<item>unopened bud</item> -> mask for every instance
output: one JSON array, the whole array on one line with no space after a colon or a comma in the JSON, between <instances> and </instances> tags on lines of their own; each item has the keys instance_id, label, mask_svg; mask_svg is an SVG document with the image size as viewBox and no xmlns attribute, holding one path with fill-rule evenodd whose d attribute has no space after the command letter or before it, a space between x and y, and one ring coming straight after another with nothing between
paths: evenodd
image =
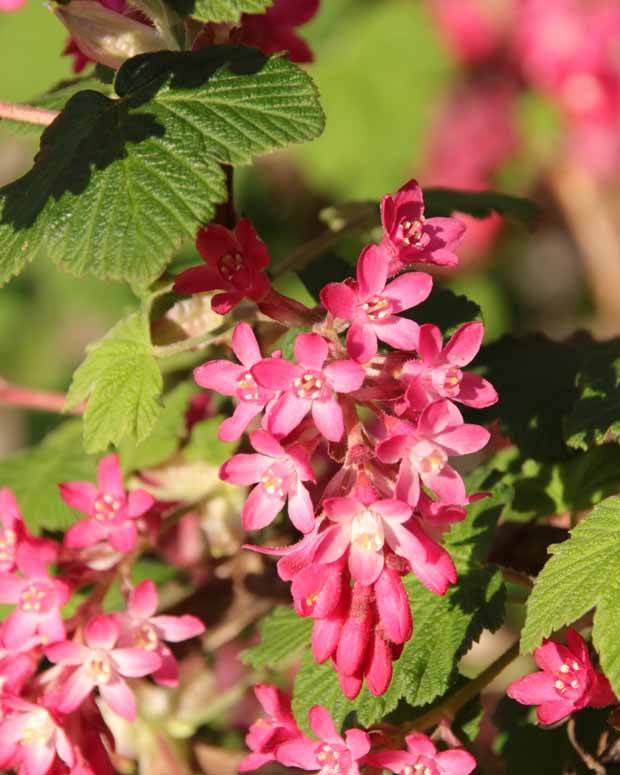
<instances>
[{"instance_id":1,"label":"unopened bud","mask_svg":"<svg viewBox=\"0 0 620 775\"><path fill-rule=\"evenodd\" d=\"M142 53L164 50L166 46L159 32L154 28L110 9L93 0L73 0L66 4L53 6L53 11L70 33L80 50L92 60L117 70L126 60Z\"/></svg>"}]
</instances>

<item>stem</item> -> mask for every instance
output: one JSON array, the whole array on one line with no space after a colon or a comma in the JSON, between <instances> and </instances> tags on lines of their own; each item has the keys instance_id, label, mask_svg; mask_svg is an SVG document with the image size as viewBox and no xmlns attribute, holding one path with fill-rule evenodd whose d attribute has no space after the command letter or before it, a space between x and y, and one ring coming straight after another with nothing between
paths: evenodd
<instances>
[{"instance_id":1,"label":"stem","mask_svg":"<svg viewBox=\"0 0 620 775\"><path fill-rule=\"evenodd\" d=\"M445 701L425 714L416 719L413 723L413 730L422 731L438 724L446 718L451 721L459 710L481 693L483 689L495 679L519 654L519 643L516 642L502 654L477 677L447 697Z\"/></svg>"},{"instance_id":2,"label":"stem","mask_svg":"<svg viewBox=\"0 0 620 775\"><path fill-rule=\"evenodd\" d=\"M50 125L59 115L59 111L51 111L26 105L18 105L6 102L0 102L0 118L37 125L46 126Z\"/></svg>"},{"instance_id":3,"label":"stem","mask_svg":"<svg viewBox=\"0 0 620 775\"><path fill-rule=\"evenodd\" d=\"M203 349L217 342L229 329L229 325L225 325L215 330L168 345L158 346L153 344L152 348L154 355L158 358L166 358L191 351L198 348Z\"/></svg>"},{"instance_id":4,"label":"stem","mask_svg":"<svg viewBox=\"0 0 620 775\"><path fill-rule=\"evenodd\" d=\"M516 584L529 592L532 591L534 584L533 580L527 575L518 571L505 567L500 566L504 580Z\"/></svg>"},{"instance_id":5,"label":"stem","mask_svg":"<svg viewBox=\"0 0 620 775\"><path fill-rule=\"evenodd\" d=\"M571 717L568 721L567 726L567 735L570 742L576 752L588 768L599 775L605 775L607 769L581 746L576 737L575 718Z\"/></svg>"},{"instance_id":6,"label":"stem","mask_svg":"<svg viewBox=\"0 0 620 775\"><path fill-rule=\"evenodd\" d=\"M13 386L0 380L0 404L34 410L56 413L65 413L65 408L66 396L61 393L34 390L19 386ZM79 416L83 414L84 406L81 404L66 412Z\"/></svg>"}]
</instances>

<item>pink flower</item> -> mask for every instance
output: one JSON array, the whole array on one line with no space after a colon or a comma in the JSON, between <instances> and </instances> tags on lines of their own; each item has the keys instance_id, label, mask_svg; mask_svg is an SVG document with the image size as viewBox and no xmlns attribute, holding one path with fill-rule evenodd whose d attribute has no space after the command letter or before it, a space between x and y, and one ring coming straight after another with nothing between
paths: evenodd
<instances>
[{"instance_id":1,"label":"pink flower","mask_svg":"<svg viewBox=\"0 0 620 775\"><path fill-rule=\"evenodd\" d=\"M345 732L344 738L338 733L328 712L322 706L313 706L309 712L310 727L320 742L304 737L282 744L277 751L277 761L285 766L296 767L306 770L319 772L323 775L333 775L337 772L341 775L358 775L359 769L358 762L370 751L370 739L367 733L359 729L351 729Z\"/></svg>"},{"instance_id":2,"label":"pink flower","mask_svg":"<svg viewBox=\"0 0 620 775\"><path fill-rule=\"evenodd\" d=\"M345 563L337 561L327 564L316 562L312 562L299 570L294 576L291 587L291 592L296 610L300 616L311 616L317 619L323 619L330 616L340 604L343 597L347 597L348 585L348 575L345 583L343 571Z\"/></svg>"},{"instance_id":3,"label":"pink flower","mask_svg":"<svg viewBox=\"0 0 620 775\"><path fill-rule=\"evenodd\" d=\"M154 504L154 498L144 490L138 489L127 493L124 487L123 478L117 455L112 454L103 458L99 464L97 475L97 486L89 482L68 482L59 485L61 497L71 507L88 515L89 519L79 521L70 528L65 537L65 545L71 549L79 549L107 540L116 551L126 553L134 549L137 539L137 529L135 520L145 514Z\"/></svg>"},{"instance_id":4,"label":"pink flower","mask_svg":"<svg viewBox=\"0 0 620 775\"><path fill-rule=\"evenodd\" d=\"M409 351L417 348L419 327L414 321L398 316L398 314L424 301L430 293L433 279L426 273L408 273L387 284L389 256L379 246L371 245L362 252L357 267L357 288L353 287L345 282L328 284L321 292L321 301L328 311L337 318L351 322L346 341L347 350L352 357L361 362L367 362L376 355L378 339L398 349Z\"/></svg>"},{"instance_id":5,"label":"pink flower","mask_svg":"<svg viewBox=\"0 0 620 775\"><path fill-rule=\"evenodd\" d=\"M283 359L265 359L253 366L252 372L258 384L270 390L284 391L268 412L267 425L270 432L277 436L285 436L295 428L309 412L322 435L330 441L339 441L344 433L343 413L337 398L337 393L347 393L360 389L365 377L364 369L353 360L338 360L324 365L329 353L328 342L318 334L307 333L298 335L294 345L294 353L299 366Z\"/></svg>"},{"instance_id":6,"label":"pink flower","mask_svg":"<svg viewBox=\"0 0 620 775\"><path fill-rule=\"evenodd\" d=\"M456 572L449 554L428 537L412 514L412 508L402 501L393 499L377 500L367 503L355 497L339 497L325 500L324 505L325 513L335 525L325 531L323 540L315 554L315 560L321 562L333 562L349 550L348 560L352 578L364 585L370 585L376 582L384 568L386 548L408 561L414 574L432 591L443 596L449 584L456 580Z\"/></svg>"},{"instance_id":7,"label":"pink flower","mask_svg":"<svg viewBox=\"0 0 620 775\"><path fill-rule=\"evenodd\" d=\"M15 567L15 558L18 545L25 537L27 532L16 500L12 492L7 488L2 488L0 492L0 572L11 572Z\"/></svg>"},{"instance_id":8,"label":"pink flower","mask_svg":"<svg viewBox=\"0 0 620 775\"><path fill-rule=\"evenodd\" d=\"M388 769L395 773L427 773L431 775L468 775L476 768L476 762L473 756L463 749L458 748L438 752L430 738L423 734L417 732L405 737L407 751L395 750L386 750L369 754L364 761L372 767Z\"/></svg>"},{"instance_id":9,"label":"pink flower","mask_svg":"<svg viewBox=\"0 0 620 775\"><path fill-rule=\"evenodd\" d=\"M535 650L534 658L541 671L524 676L513 683L507 689L508 696L522 704L539 706L536 711L539 722L545 725L557 723L575 711L587 707L604 707L617 701L606 677L600 672L594 669L584 640L574 629L567 629L567 646L546 639L542 646Z\"/></svg>"},{"instance_id":10,"label":"pink flower","mask_svg":"<svg viewBox=\"0 0 620 775\"><path fill-rule=\"evenodd\" d=\"M26 0L0 0L0 12L12 12L20 9L24 5Z\"/></svg>"},{"instance_id":11,"label":"pink flower","mask_svg":"<svg viewBox=\"0 0 620 775\"><path fill-rule=\"evenodd\" d=\"M401 578L401 571L396 569L398 558L388 554L385 559L384 567L374 584L375 600L380 621L386 638L394 644L403 644L411 638L413 631L413 622L409 600Z\"/></svg>"},{"instance_id":12,"label":"pink flower","mask_svg":"<svg viewBox=\"0 0 620 775\"><path fill-rule=\"evenodd\" d=\"M67 584L48 574L47 565L55 560L55 552L52 547L41 544L24 543L19 547L16 557L16 564L20 574L0 573L0 603L16 604L16 608L3 623L1 633L4 646L9 649L15 651L32 639L45 643L50 643L64 639L65 633L61 610L70 597L70 590Z\"/></svg>"},{"instance_id":13,"label":"pink flower","mask_svg":"<svg viewBox=\"0 0 620 775\"><path fill-rule=\"evenodd\" d=\"M443 399L430 404L421 414L417 426L404 422L397 422L390 431L387 439L381 442L377 449L377 455L383 463L394 463L401 460L395 493L396 497L415 507L420 497L420 481L445 504L461 505L466 502L465 486L461 477L448 463L448 457L476 452L485 446L490 436L489 432L481 426L465 423L458 409L450 401Z\"/></svg>"},{"instance_id":14,"label":"pink flower","mask_svg":"<svg viewBox=\"0 0 620 775\"><path fill-rule=\"evenodd\" d=\"M119 646L126 646L156 654L161 658L161 667L152 674L153 681L165 686L176 686L178 682L178 668L177 661L165 642L179 642L198 636L204 632L205 626L199 619L190 615L177 616L155 615L158 605L157 589L152 581L146 580L138 584L130 593L126 612L117 616L117 622L120 628Z\"/></svg>"},{"instance_id":15,"label":"pink flower","mask_svg":"<svg viewBox=\"0 0 620 775\"><path fill-rule=\"evenodd\" d=\"M490 3L486 0L431 0L430 5L452 50L466 63L475 63L482 62L492 56L501 44L503 35L510 20L512 0L506 0Z\"/></svg>"},{"instance_id":16,"label":"pink flower","mask_svg":"<svg viewBox=\"0 0 620 775\"><path fill-rule=\"evenodd\" d=\"M297 35L294 28L306 24L315 16L318 10L320 0L276 0L265 13L257 15L244 15L242 19L241 42L259 49L267 55L275 54L284 51L288 52L291 61L301 63L310 62L314 59L312 53L306 42Z\"/></svg>"},{"instance_id":17,"label":"pink flower","mask_svg":"<svg viewBox=\"0 0 620 775\"><path fill-rule=\"evenodd\" d=\"M258 454L239 454L234 456L223 465L220 471L220 479L239 485L257 484L245 502L242 513L243 525L246 530L260 529L271 523L288 500L288 514L294 525L303 533L311 531L314 525L314 508L309 494L302 482L315 480L307 450L299 443L285 448L270 434L260 429L250 434L250 442Z\"/></svg>"},{"instance_id":18,"label":"pink flower","mask_svg":"<svg viewBox=\"0 0 620 775\"><path fill-rule=\"evenodd\" d=\"M270 284L264 271L270 260L266 246L258 236L249 220L242 218L232 232L219 224L213 224L199 230L196 245L205 263L203 266L193 267L181 273L175 281L174 290L179 293L192 294L215 290L225 291L213 297L211 306L215 312L224 315L246 298L259 302L269 292Z\"/></svg>"},{"instance_id":19,"label":"pink flower","mask_svg":"<svg viewBox=\"0 0 620 775\"><path fill-rule=\"evenodd\" d=\"M443 349L441 330L432 324L421 325L418 348L419 358L407 362L402 369L401 380L406 383L405 402L411 410L416 412L423 411L429 404L438 399L447 398L475 408L482 408L494 404L498 399L497 393L490 383L478 375L462 371L462 367L470 363L478 352L484 332L483 323L473 322L460 326Z\"/></svg>"},{"instance_id":20,"label":"pink flower","mask_svg":"<svg viewBox=\"0 0 620 775\"><path fill-rule=\"evenodd\" d=\"M254 691L256 696L267 715L266 719L262 717L252 724L245 740L248 747L252 752L242 760L238 767L239 772L245 772L257 769L267 763L276 760L278 748L284 743L302 737L291 711L290 699L279 690L270 686L260 684L255 686Z\"/></svg>"},{"instance_id":21,"label":"pink flower","mask_svg":"<svg viewBox=\"0 0 620 775\"><path fill-rule=\"evenodd\" d=\"M232 416L223 422L217 434L222 441L235 441L241 436L253 418L259 414L276 395L274 391L267 390L258 385L251 372L251 368L262 360L260 349L252 328L246 323L241 322L235 327L232 338L232 349L241 365L222 360L210 361L195 369L194 376L196 383L204 388L212 390L223 395L236 397L239 402Z\"/></svg>"},{"instance_id":22,"label":"pink flower","mask_svg":"<svg viewBox=\"0 0 620 775\"><path fill-rule=\"evenodd\" d=\"M85 646L74 641L63 641L47 648L45 654L50 661L61 665L75 668L53 695L54 706L62 713L70 713L80 706L92 691L97 687L103 699L115 713L130 721L135 720L136 710L134 697L123 677L142 677L156 672L162 667L162 659L157 653L139 648L115 648L121 632L113 616L100 615L90 621L84 631Z\"/></svg>"},{"instance_id":23,"label":"pink flower","mask_svg":"<svg viewBox=\"0 0 620 775\"><path fill-rule=\"evenodd\" d=\"M3 699L3 716L0 722L0 767L4 768L17 769L19 775L47 775L54 763L57 757L69 767L73 767L75 763L75 756L72 744L50 710L42 705L33 704L17 697Z\"/></svg>"},{"instance_id":24,"label":"pink flower","mask_svg":"<svg viewBox=\"0 0 620 775\"><path fill-rule=\"evenodd\" d=\"M426 219L424 215L424 204L422 190L414 179L407 183L393 196L385 196L381 203L382 220L385 234L382 244L391 255L388 273L393 274L412 263L431 263L443 266L455 266L459 261L454 252L464 233L464 227L457 219L440 217Z\"/></svg>"}]
</instances>

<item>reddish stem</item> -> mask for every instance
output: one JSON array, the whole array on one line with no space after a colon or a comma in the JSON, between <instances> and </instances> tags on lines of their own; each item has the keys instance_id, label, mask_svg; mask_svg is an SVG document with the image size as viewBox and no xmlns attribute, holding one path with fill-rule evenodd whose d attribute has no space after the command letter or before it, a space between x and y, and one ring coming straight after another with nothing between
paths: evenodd
<instances>
[{"instance_id":1,"label":"reddish stem","mask_svg":"<svg viewBox=\"0 0 620 775\"><path fill-rule=\"evenodd\" d=\"M59 111L52 111L25 105L17 105L10 103L0 101L0 118L26 123L44 126L50 125L59 115Z\"/></svg>"},{"instance_id":2,"label":"reddish stem","mask_svg":"<svg viewBox=\"0 0 620 775\"><path fill-rule=\"evenodd\" d=\"M9 385L8 383L0 381L0 404L32 410L44 411L54 413L64 413L65 409L66 395L59 393L33 390L25 387ZM67 411L71 414L79 416L83 414L84 408L82 404Z\"/></svg>"}]
</instances>

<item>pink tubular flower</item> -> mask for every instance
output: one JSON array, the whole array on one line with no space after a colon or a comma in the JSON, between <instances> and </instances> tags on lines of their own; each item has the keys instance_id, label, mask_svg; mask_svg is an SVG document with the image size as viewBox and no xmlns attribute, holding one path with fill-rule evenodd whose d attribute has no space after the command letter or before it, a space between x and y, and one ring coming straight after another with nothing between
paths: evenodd
<instances>
[{"instance_id":1,"label":"pink tubular flower","mask_svg":"<svg viewBox=\"0 0 620 775\"><path fill-rule=\"evenodd\" d=\"M387 284L389 256L379 246L370 245L361 254L357 268L357 289L345 282L328 284L321 292L321 301L328 311L337 318L351 322L346 341L348 353L357 361L366 362L376 355L378 339L398 349L409 351L417 348L419 327L414 321L398 316L398 314L424 301L432 290L432 278L426 273L408 273Z\"/></svg>"},{"instance_id":2,"label":"pink tubular flower","mask_svg":"<svg viewBox=\"0 0 620 775\"><path fill-rule=\"evenodd\" d=\"M312 732L319 738L319 742L303 737L283 744L278 748L276 758L278 762L286 766L312 771L317 771L324 775L358 775L359 771L358 763L370 751L370 739L367 733L359 729L351 729L345 732L344 738L338 733L328 712L322 706L313 706L309 712L309 719Z\"/></svg>"},{"instance_id":3,"label":"pink tubular flower","mask_svg":"<svg viewBox=\"0 0 620 775\"><path fill-rule=\"evenodd\" d=\"M314 557L317 561L332 562L349 550L349 566L353 579L364 585L370 585L377 581L384 568L386 544L397 555L408 561L413 572L432 592L443 595L449 584L456 580L456 572L450 556L426 534L412 515L412 508L402 501L391 499L363 502L354 496L327 499L324 504L325 513L336 525L328 529Z\"/></svg>"},{"instance_id":4,"label":"pink tubular flower","mask_svg":"<svg viewBox=\"0 0 620 775\"><path fill-rule=\"evenodd\" d=\"M44 643L50 643L64 639L65 633L61 610L70 597L70 590L67 584L49 575L46 566L55 559L54 552L44 544L23 543L19 548L16 557L17 570L23 575L0 573L0 603L16 604L16 608L3 623L1 632L3 644L10 650L18 650L32 638Z\"/></svg>"},{"instance_id":5,"label":"pink tubular flower","mask_svg":"<svg viewBox=\"0 0 620 775\"><path fill-rule=\"evenodd\" d=\"M405 396L405 402L412 411L423 411L429 404L438 399L447 398L475 408L482 408L494 404L498 399L497 393L490 383L478 375L462 371L462 368L470 363L478 352L484 332L484 325L479 322L471 322L460 326L443 349L441 331L437 326L430 324L421 325L418 348L419 359L410 360L403 366L401 378L407 385Z\"/></svg>"},{"instance_id":6,"label":"pink tubular flower","mask_svg":"<svg viewBox=\"0 0 620 775\"><path fill-rule=\"evenodd\" d=\"M232 416L223 422L217 434L222 441L235 441L241 436L253 418L257 416L276 395L274 391L268 390L258 385L251 372L251 368L262 360L260 349L252 328L246 323L241 322L235 327L232 338L232 349L241 364L234 364L229 361L220 360L210 361L195 369L194 374L195 381L203 388L213 390L223 395L236 397L239 402Z\"/></svg>"},{"instance_id":7,"label":"pink tubular flower","mask_svg":"<svg viewBox=\"0 0 620 775\"><path fill-rule=\"evenodd\" d=\"M314 525L314 508L309 494L302 481L315 481L307 450L299 443L285 448L270 434L260 429L250 434L250 442L258 454L237 454L223 464L219 475L222 480L240 485L257 484L245 502L242 513L243 525L246 530L256 530L270 524L288 500L288 511L291 521L301 532L309 533Z\"/></svg>"},{"instance_id":8,"label":"pink tubular flower","mask_svg":"<svg viewBox=\"0 0 620 775\"><path fill-rule=\"evenodd\" d=\"M67 736L54 717L53 713L42 705L36 705L16 697L3 699L3 717L0 723L0 737L2 748L0 755L0 768L17 769L18 775L47 775L57 758L71 768L75 763L75 753Z\"/></svg>"},{"instance_id":9,"label":"pink tubular flower","mask_svg":"<svg viewBox=\"0 0 620 775\"><path fill-rule=\"evenodd\" d=\"M425 218L423 194L421 188L414 179L407 183L394 195L384 197L381 203L382 222L385 234L382 244L391 255L389 266L389 274L393 274L412 263L430 263L442 266L455 266L459 261L454 252L466 229L457 219L443 217Z\"/></svg>"},{"instance_id":10,"label":"pink tubular flower","mask_svg":"<svg viewBox=\"0 0 620 775\"><path fill-rule=\"evenodd\" d=\"M225 291L212 298L212 307L215 312L224 315L246 298L259 302L269 292L270 284L264 271L270 260L266 246L258 236L249 220L242 218L232 232L219 224L212 224L200 230L195 244L205 263L203 266L193 267L181 273L175 281L174 290L179 293L190 294L216 290Z\"/></svg>"},{"instance_id":11,"label":"pink tubular flower","mask_svg":"<svg viewBox=\"0 0 620 775\"><path fill-rule=\"evenodd\" d=\"M303 736L292 714L290 699L275 687L260 684L255 686L254 691L256 696L267 715L266 719L262 717L252 724L245 740L248 747L252 752L242 760L238 767L239 772L245 772L257 769L267 763L276 760L278 747L285 743Z\"/></svg>"},{"instance_id":12,"label":"pink tubular flower","mask_svg":"<svg viewBox=\"0 0 620 775\"><path fill-rule=\"evenodd\" d=\"M284 391L269 410L267 423L269 431L277 436L285 436L295 428L309 412L322 435L330 441L340 441L344 432L344 423L342 409L337 398L337 393L347 393L360 389L365 377L364 369L357 363L351 360L338 360L324 365L329 353L328 342L318 334L307 333L297 336L294 346L294 352L298 365L283 359L264 359L252 368L252 373L259 385L268 389Z\"/></svg>"},{"instance_id":13,"label":"pink tubular flower","mask_svg":"<svg viewBox=\"0 0 620 775\"><path fill-rule=\"evenodd\" d=\"M288 52L291 61L299 63L311 62L313 58L312 52L306 42L296 34L295 28L303 25L310 21L317 13L320 0L276 0L265 13L256 15L244 15L242 19L241 40L244 44L258 48L265 54L270 55L284 51Z\"/></svg>"},{"instance_id":14,"label":"pink tubular flower","mask_svg":"<svg viewBox=\"0 0 620 775\"><path fill-rule=\"evenodd\" d=\"M438 752L430 738L421 733L413 733L405 738L408 751L396 750L386 750L369 754L363 762L373 767L387 769L399 775L419 772L428 775L468 775L476 768L476 761L470 753L460 748Z\"/></svg>"},{"instance_id":15,"label":"pink tubular flower","mask_svg":"<svg viewBox=\"0 0 620 775\"><path fill-rule=\"evenodd\" d=\"M566 634L567 642L566 646L547 639L534 653L534 658L541 671L524 676L513 683L507 689L508 696L524 705L538 705L536 713L540 724L549 725L559 722L576 710L586 707L604 707L617 701L606 677L593 667L585 641L574 629L568 629Z\"/></svg>"},{"instance_id":16,"label":"pink tubular flower","mask_svg":"<svg viewBox=\"0 0 620 775\"><path fill-rule=\"evenodd\" d=\"M123 677L142 677L156 672L162 667L162 659L157 653L139 648L115 648L121 631L112 615L100 615L90 621L84 631L85 646L73 641L63 641L47 648L45 654L50 661L64 666L75 667L69 676L58 688L53 697L54 706L62 713L69 713L77 709L94 689L98 688L102 698L115 713L130 721L135 720L136 710L134 697Z\"/></svg>"},{"instance_id":17,"label":"pink tubular flower","mask_svg":"<svg viewBox=\"0 0 620 775\"><path fill-rule=\"evenodd\" d=\"M423 411L416 426L405 422L397 422L390 431L388 438L380 443L377 449L378 458L385 463L401 462L395 492L396 497L415 507L420 497L420 481L445 504L464 505L467 495L462 478L448 463L448 457L473 453L483 448L489 440L490 433L481 426L464 423L461 413L449 400L443 399L431 404Z\"/></svg>"},{"instance_id":18,"label":"pink tubular flower","mask_svg":"<svg viewBox=\"0 0 620 775\"><path fill-rule=\"evenodd\" d=\"M137 538L137 530L135 520L145 514L154 504L154 498L144 490L138 489L127 493L124 487L123 478L117 455L112 454L103 458L99 464L97 475L97 486L89 482L68 482L59 485L61 497L69 506L88 515L89 519L79 521L70 528L65 537L65 544L68 548L75 549L83 548L107 540L116 551L124 553L131 551L135 546Z\"/></svg>"},{"instance_id":19,"label":"pink tubular flower","mask_svg":"<svg viewBox=\"0 0 620 775\"><path fill-rule=\"evenodd\" d=\"M161 667L152 673L152 679L163 686L176 686L178 682L178 667L176 659L165 642L179 642L198 636L204 632L205 626L199 619L190 615L177 616L155 615L158 605L157 589L152 581L146 580L138 584L130 593L126 612L117 616L117 622L120 628L119 646L130 647L159 655L161 662Z\"/></svg>"}]
</instances>

